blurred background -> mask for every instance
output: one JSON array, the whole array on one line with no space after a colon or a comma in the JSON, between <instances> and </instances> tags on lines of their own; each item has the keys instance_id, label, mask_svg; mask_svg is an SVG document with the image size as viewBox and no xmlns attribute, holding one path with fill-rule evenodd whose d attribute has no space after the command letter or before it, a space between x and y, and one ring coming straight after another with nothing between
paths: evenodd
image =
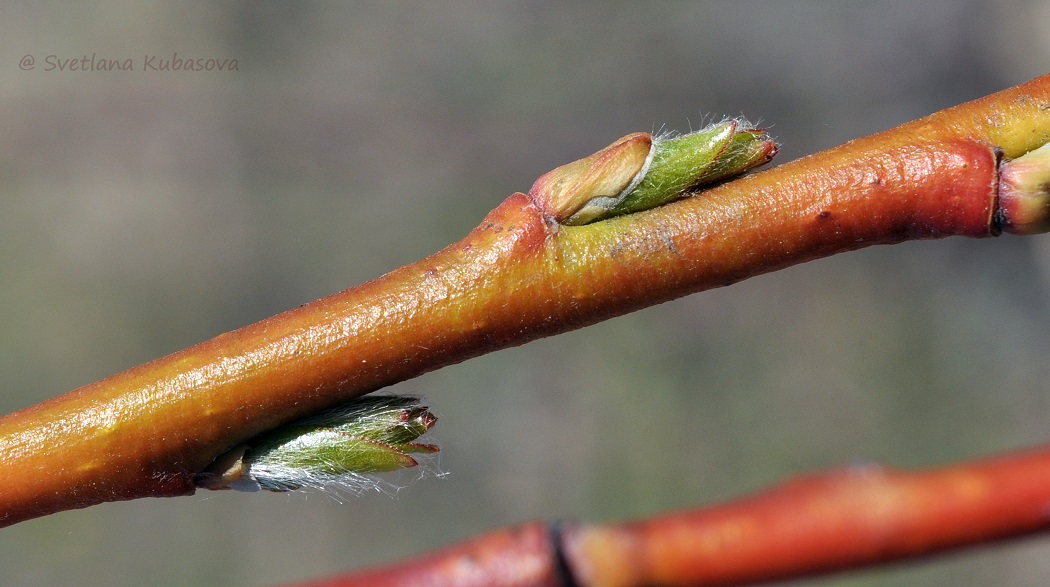
<instances>
[{"instance_id":1,"label":"blurred background","mask_svg":"<svg viewBox=\"0 0 1050 587\"><path fill-rule=\"evenodd\" d=\"M365 280L434 252L462 236L505 197L557 165L585 156L627 132L697 128L713 117L742 114L769 127L782 145L781 163L1050 72L1050 1L792 2L583 2L310 3L0 2L0 412L12 411ZM194 497L106 504L0 529L0 585L272 585L399 559L488 530L535 518L613 521L691 507L753 491L802 472L861 461L925 467L1050 441L1050 361L1050 237L950 240L865 249L702 293L562 336L472 360L396 386L392 391L425 394L438 412L442 478L405 476L403 491L336 500L323 496L202 492ZM1050 538L1036 538L941 558L798 583L802 585L1045 585L1050 578ZM236 72L142 71L146 55L167 59L238 59ZM135 71L48 71L47 55L74 60L131 58Z\"/></svg>"}]
</instances>

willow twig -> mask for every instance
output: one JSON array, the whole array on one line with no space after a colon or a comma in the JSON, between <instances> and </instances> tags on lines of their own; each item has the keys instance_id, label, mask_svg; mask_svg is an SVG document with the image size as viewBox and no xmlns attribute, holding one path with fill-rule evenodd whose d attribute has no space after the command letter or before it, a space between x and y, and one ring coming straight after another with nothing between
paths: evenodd
<instances>
[{"instance_id":1,"label":"willow twig","mask_svg":"<svg viewBox=\"0 0 1050 587\"><path fill-rule=\"evenodd\" d=\"M203 472L219 455L268 430L383 387L474 356L576 328L700 290L726 285L761 273L864 246L954 235L985 237L1021 226L1038 226L1041 206L1014 207L1037 218L1021 218L1003 209L998 198L1000 163L1031 152L1050 140L1050 75L878 134L653 208L574 227L559 222L559 206L544 189L511 195L464 239L436 254L350 290L308 304L0 418L0 476L9 481L0 485L0 525L105 501L193 494Z\"/></svg>"}]
</instances>

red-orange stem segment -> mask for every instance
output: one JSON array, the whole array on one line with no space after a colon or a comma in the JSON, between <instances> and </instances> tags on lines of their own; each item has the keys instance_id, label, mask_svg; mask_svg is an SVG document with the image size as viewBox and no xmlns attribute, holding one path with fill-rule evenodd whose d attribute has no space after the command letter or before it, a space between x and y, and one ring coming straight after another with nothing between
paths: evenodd
<instances>
[{"instance_id":1,"label":"red-orange stem segment","mask_svg":"<svg viewBox=\"0 0 1050 587\"><path fill-rule=\"evenodd\" d=\"M557 534L548 532L539 524L492 533L413 561L296 587L369 587L511 585L519 587L544 587L552 584L585 587L688 587L741 585L788 579L905 559L1021 535L1050 528L1050 447L931 470L907 472L870 465L861 465L805 476L753 496L702 509L607 526L562 526ZM563 583L552 583L560 565L571 579ZM545 542L548 534L558 536L554 543Z\"/></svg>"},{"instance_id":2,"label":"red-orange stem segment","mask_svg":"<svg viewBox=\"0 0 1050 587\"><path fill-rule=\"evenodd\" d=\"M416 375L481 354L572 329L696 291L716 287L807 260L873 244L955 235L984 236L995 234L996 146L1013 158L1050 139L1050 75L841 147L722 185L668 205L584 226L563 227L547 216L525 194L513 194L463 240L434 255L365 284L224 335L0 419L0 477L14 481L0 484L0 525L104 501L193 493L195 476L221 453L275 426Z\"/></svg>"},{"instance_id":3,"label":"red-orange stem segment","mask_svg":"<svg viewBox=\"0 0 1050 587\"><path fill-rule=\"evenodd\" d=\"M300 584L296 587L564 587L554 546L551 541L551 533L544 523L531 523L519 527L496 531L400 565L378 568L358 573Z\"/></svg>"},{"instance_id":4,"label":"red-orange stem segment","mask_svg":"<svg viewBox=\"0 0 1050 587\"><path fill-rule=\"evenodd\" d=\"M566 537L566 554L581 584L620 587L643 585L740 585L802 576L917 556L1029 533L1050 527L1050 448L936 470L904 473L875 466L858 466L797 479L773 490L713 508L608 527L585 527Z\"/></svg>"}]
</instances>

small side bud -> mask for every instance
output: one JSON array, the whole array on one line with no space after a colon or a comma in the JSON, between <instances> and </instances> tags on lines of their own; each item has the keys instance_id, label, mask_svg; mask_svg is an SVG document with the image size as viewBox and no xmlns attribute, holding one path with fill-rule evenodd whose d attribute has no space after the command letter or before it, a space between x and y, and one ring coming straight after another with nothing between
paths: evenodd
<instances>
[{"instance_id":1,"label":"small side bud","mask_svg":"<svg viewBox=\"0 0 1050 587\"><path fill-rule=\"evenodd\" d=\"M1000 227L1006 232L1019 235L1029 235L1050 232L1050 142L1040 147L1002 165L999 180L999 207L998 214Z\"/></svg>"},{"instance_id":2,"label":"small side bud","mask_svg":"<svg viewBox=\"0 0 1050 587\"><path fill-rule=\"evenodd\" d=\"M210 489L289 491L305 487L323 487L333 484L356 490L375 485L364 475L413 467L419 463L408 453L436 453L439 449L435 445L414 442L435 424L437 419L418 398L409 396L364 396L342 406L285 425L261 435L222 455L204 472L198 476L197 486Z\"/></svg>"},{"instance_id":3,"label":"small side bud","mask_svg":"<svg viewBox=\"0 0 1050 587\"><path fill-rule=\"evenodd\" d=\"M229 489L231 485L241 480L248 468L242 458L248 449L248 445L240 445L216 458L206 470L197 476L196 485L202 488L214 490L220 490Z\"/></svg>"}]
</instances>

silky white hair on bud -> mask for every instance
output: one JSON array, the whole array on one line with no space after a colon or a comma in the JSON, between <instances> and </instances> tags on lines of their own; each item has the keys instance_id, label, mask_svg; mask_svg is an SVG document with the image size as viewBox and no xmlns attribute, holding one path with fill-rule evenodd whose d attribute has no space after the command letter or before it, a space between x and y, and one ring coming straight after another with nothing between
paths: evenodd
<instances>
[{"instance_id":1,"label":"silky white hair on bud","mask_svg":"<svg viewBox=\"0 0 1050 587\"><path fill-rule=\"evenodd\" d=\"M209 489L284 492L306 489L317 490L337 498L343 494L359 494L372 490L392 496L402 487L376 474L414 468L417 478L443 475L431 459L416 457L437 455L437 445L415 442L438 421L418 396L377 395L361 397L341 405L289 423L255 437L219 456L197 479L197 485Z\"/></svg>"}]
</instances>

